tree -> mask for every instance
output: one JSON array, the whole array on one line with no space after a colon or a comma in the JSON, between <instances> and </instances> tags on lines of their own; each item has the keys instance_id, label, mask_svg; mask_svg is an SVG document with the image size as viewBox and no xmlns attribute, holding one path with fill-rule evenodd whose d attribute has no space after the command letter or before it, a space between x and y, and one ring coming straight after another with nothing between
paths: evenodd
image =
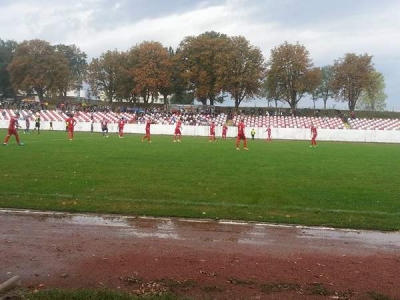
<instances>
[{"instance_id":1,"label":"tree","mask_svg":"<svg viewBox=\"0 0 400 300\"><path fill-rule=\"evenodd\" d=\"M228 50L218 53L216 57L217 86L222 90L230 94L232 99L235 101L235 107L237 110L241 102L245 99L249 99L261 95L261 91L262 81L265 76L264 72L265 68L264 58L259 48L253 46L243 37L239 36L229 38L228 45Z\"/></svg>"},{"instance_id":2,"label":"tree","mask_svg":"<svg viewBox=\"0 0 400 300\"><path fill-rule=\"evenodd\" d=\"M63 54L68 61L70 70L70 78L68 78L68 83L62 91L63 96L66 96L67 91L72 89L73 90L77 90L81 89L85 73L88 65L86 61L87 57L86 53L82 52L76 45L66 45L60 44L55 46L56 51Z\"/></svg>"},{"instance_id":3,"label":"tree","mask_svg":"<svg viewBox=\"0 0 400 300\"><path fill-rule=\"evenodd\" d=\"M315 95L316 99L322 99L324 103L324 109L326 110L327 101L328 99L333 97L333 93L331 89L331 84L333 77L333 67L329 65L328 65L321 68L321 77L319 86L316 88ZM314 93L313 96L314 98Z\"/></svg>"},{"instance_id":4,"label":"tree","mask_svg":"<svg viewBox=\"0 0 400 300\"><path fill-rule=\"evenodd\" d=\"M18 43L14 41L10 40L4 41L0 38L0 97L11 98L15 97L15 93L11 84L9 72L7 68L11 62L14 56Z\"/></svg>"},{"instance_id":5,"label":"tree","mask_svg":"<svg viewBox=\"0 0 400 300\"><path fill-rule=\"evenodd\" d=\"M315 90L319 83L317 74L318 70L313 67L313 63L309 57L309 53L306 48L298 43L294 45L287 42L271 50L271 57L268 63L267 78L267 85L268 93L272 99L281 99L289 104L292 110L296 112L297 104L306 93L311 93Z\"/></svg>"},{"instance_id":6,"label":"tree","mask_svg":"<svg viewBox=\"0 0 400 300\"><path fill-rule=\"evenodd\" d=\"M54 93L61 90L68 85L68 79L71 75L69 64L67 60L62 53L55 51L55 48L45 41L36 39L36 40L25 41L18 45L13 59L8 68L10 74L11 82L15 91L22 91L28 94L34 91L42 102L46 93Z\"/></svg>"},{"instance_id":7,"label":"tree","mask_svg":"<svg viewBox=\"0 0 400 300\"><path fill-rule=\"evenodd\" d=\"M270 102L274 102L275 104L275 108L279 107L278 106L278 102L281 101L278 97L279 93L277 93L271 90L270 92L270 88L268 86L269 82L268 82L267 78L265 78L262 83L261 92L260 96L266 98L266 99L268 103L268 107L270 107ZM272 74L270 74L266 76L272 76Z\"/></svg>"},{"instance_id":8,"label":"tree","mask_svg":"<svg viewBox=\"0 0 400 300\"><path fill-rule=\"evenodd\" d=\"M187 92L188 81L184 74L184 66L181 61L179 53L179 49L175 52L170 46L168 52L171 63L170 72L170 85L167 87L161 87L160 92L164 98L164 103L167 104L168 100L168 96L172 95L169 100L171 103L188 104L193 104L194 100L194 96L192 92Z\"/></svg>"},{"instance_id":9,"label":"tree","mask_svg":"<svg viewBox=\"0 0 400 300\"><path fill-rule=\"evenodd\" d=\"M171 98L170 99L170 103L173 104L184 104L189 105L193 104L194 100L194 96L193 93L189 92L185 92L181 94L180 94L178 98L177 94L173 94Z\"/></svg>"},{"instance_id":10,"label":"tree","mask_svg":"<svg viewBox=\"0 0 400 300\"><path fill-rule=\"evenodd\" d=\"M315 109L315 105L317 100L320 98L318 88L318 82L320 85L321 79L321 69L317 67L318 68L313 68L309 73L309 80L310 88L313 89L311 93L311 97L313 101L314 105L314 111Z\"/></svg>"},{"instance_id":11,"label":"tree","mask_svg":"<svg viewBox=\"0 0 400 300\"><path fill-rule=\"evenodd\" d=\"M94 58L89 65L87 71L86 76L86 80L91 87L93 94L97 96L103 92L107 99L107 101L111 103L116 95L117 89L120 82L121 76L122 71L123 73L124 59L124 54L117 51L118 50L110 51L110 50L105 53L101 54L100 58Z\"/></svg>"},{"instance_id":12,"label":"tree","mask_svg":"<svg viewBox=\"0 0 400 300\"><path fill-rule=\"evenodd\" d=\"M124 63L120 65L120 66L116 72L116 87L115 98L119 101L125 100L136 103L139 96L135 91L135 86L134 75L132 70L136 67L138 63L138 59L135 51L129 50L129 51L120 53L121 59Z\"/></svg>"},{"instance_id":13,"label":"tree","mask_svg":"<svg viewBox=\"0 0 400 300\"><path fill-rule=\"evenodd\" d=\"M132 50L135 51L137 56L137 65L132 69L135 85L134 90L143 98L145 103L150 103L153 99L158 97L159 93L164 89L169 89L171 86L171 61L169 51L158 42L144 42L137 46Z\"/></svg>"},{"instance_id":14,"label":"tree","mask_svg":"<svg viewBox=\"0 0 400 300\"><path fill-rule=\"evenodd\" d=\"M349 111L354 111L357 102L363 90L367 90L373 79L373 74L375 70L372 63L372 57L366 54L362 55L357 55L353 53L346 53L343 58L341 58L335 61L333 68L333 78L331 86L335 99L339 101L348 102Z\"/></svg>"},{"instance_id":15,"label":"tree","mask_svg":"<svg viewBox=\"0 0 400 300\"><path fill-rule=\"evenodd\" d=\"M384 77L380 72L376 71L372 73L372 78L370 84L367 88L362 91L358 102L356 107L360 109L371 111L383 111L386 107L385 99L386 101L387 97L385 93L385 89L386 87Z\"/></svg>"},{"instance_id":16,"label":"tree","mask_svg":"<svg viewBox=\"0 0 400 300\"><path fill-rule=\"evenodd\" d=\"M207 105L207 100L209 100L209 104L213 105L217 102L223 101L223 97L218 97L221 92L221 87L217 84L217 56L228 49L228 37L223 34L212 31L210 32L206 32L196 37L190 36L185 38L180 44L178 49L181 62L183 65L185 78L188 80L188 90L193 92L197 100L203 103L203 105ZM218 64L221 65L223 64L220 60Z\"/></svg>"}]
</instances>

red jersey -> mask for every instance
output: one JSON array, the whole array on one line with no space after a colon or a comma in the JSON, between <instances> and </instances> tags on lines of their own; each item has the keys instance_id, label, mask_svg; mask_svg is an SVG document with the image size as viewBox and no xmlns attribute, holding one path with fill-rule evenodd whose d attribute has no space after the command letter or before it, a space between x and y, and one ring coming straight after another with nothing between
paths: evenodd
<instances>
[{"instance_id":1,"label":"red jersey","mask_svg":"<svg viewBox=\"0 0 400 300\"><path fill-rule=\"evenodd\" d=\"M213 122L210 126L210 135L215 135L215 125Z\"/></svg>"},{"instance_id":2,"label":"red jersey","mask_svg":"<svg viewBox=\"0 0 400 300\"><path fill-rule=\"evenodd\" d=\"M121 130L123 130L125 123L125 121L121 119L122 120L119 120L118 124L118 128Z\"/></svg>"},{"instance_id":3,"label":"red jersey","mask_svg":"<svg viewBox=\"0 0 400 300\"><path fill-rule=\"evenodd\" d=\"M245 134L245 124L242 122L241 121L238 125L238 135L240 136L244 136Z\"/></svg>"},{"instance_id":4,"label":"red jersey","mask_svg":"<svg viewBox=\"0 0 400 300\"><path fill-rule=\"evenodd\" d=\"M66 122L68 129L73 129L77 122L76 121L73 117L70 117L66 119Z\"/></svg>"},{"instance_id":5,"label":"red jersey","mask_svg":"<svg viewBox=\"0 0 400 300\"><path fill-rule=\"evenodd\" d=\"M180 120L176 123L176 127L175 130L180 130L181 126L181 124L182 124Z\"/></svg>"},{"instance_id":6,"label":"red jersey","mask_svg":"<svg viewBox=\"0 0 400 300\"><path fill-rule=\"evenodd\" d=\"M18 117L14 116L13 118L12 116L9 122L9 126L8 129L11 130L17 130L15 129L19 128L18 119Z\"/></svg>"},{"instance_id":7,"label":"red jersey","mask_svg":"<svg viewBox=\"0 0 400 300\"><path fill-rule=\"evenodd\" d=\"M227 130L228 128L225 124L222 129L222 133L225 134L227 133Z\"/></svg>"},{"instance_id":8,"label":"red jersey","mask_svg":"<svg viewBox=\"0 0 400 300\"><path fill-rule=\"evenodd\" d=\"M105 120L104 119L101 123L101 125L103 128L107 128L107 126L108 122Z\"/></svg>"},{"instance_id":9,"label":"red jersey","mask_svg":"<svg viewBox=\"0 0 400 300\"><path fill-rule=\"evenodd\" d=\"M314 126L312 126L311 129L311 134L315 136L317 135L317 128Z\"/></svg>"},{"instance_id":10,"label":"red jersey","mask_svg":"<svg viewBox=\"0 0 400 300\"><path fill-rule=\"evenodd\" d=\"M145 128L146 132L151 130L150 129L151 122L152 121L148 120L146 122L146 127Z\"/></svg>"}]
</instances>

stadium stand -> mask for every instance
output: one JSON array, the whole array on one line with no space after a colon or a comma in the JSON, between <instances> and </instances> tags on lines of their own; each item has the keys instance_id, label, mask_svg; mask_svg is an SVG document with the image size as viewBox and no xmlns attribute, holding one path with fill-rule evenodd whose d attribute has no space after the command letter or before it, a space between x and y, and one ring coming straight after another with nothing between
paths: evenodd
<instances>
[{"instance_id":1,"label":"stadium stand","mask_svg":"<svg viewBox=\"0 0 400 300\"><path fill-rule=\"evenodd\" d=\"M119 114L112 112L78 112L74 115L78 122L89 122L93 119L94 123L105 119L110 123L117 123L119 118L123 117L130 123L144 124L147 118L151 118L156 124L170 125L175 124L178 118L182 118L184 125L207 125L214 121L218 127L226 123L236 125L242 117L247 127L260 127L287 128L309 128L312 122L318 128L322 129L385 130L400 130L400 119L391 119L375 118L371 119L363 118L349 118L345 124L340 117L318 117L296 116L257 116L251 115L241 116L235 115L232 120L228 120L227 115L222 113L215 116L211 114L203 113L186 113L182 114L157 112L145 112L137 114L129 112L124 112ZM58 121L63 122L67 117L67 113L60 110L41 110L39 113L42 121ZM2 109L0 116L0 120L9 120L11 116L15 116L15 111L11 109ZM27 117L34 121L36 114L28 110L20 110L22 119Z\"/></svg>"}]
</instances>

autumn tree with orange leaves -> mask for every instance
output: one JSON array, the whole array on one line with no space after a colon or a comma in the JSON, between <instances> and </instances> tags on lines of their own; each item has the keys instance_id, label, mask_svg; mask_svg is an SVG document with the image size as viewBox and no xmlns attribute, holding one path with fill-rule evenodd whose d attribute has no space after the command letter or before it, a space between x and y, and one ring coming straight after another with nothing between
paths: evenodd
<instances>
[{"instance_id":1,"label":"autumn tree with orange leaves","mask_svg":"<svg viewBox=\"0 0 400 300\"><path fill-rule=\"evenodd\" d=\"M11 83L15 91L21 91L27 94L36 93L42 102L46 93L55 93L60 92L65 89L68 85L71 74L68 61L62 53L55 51L55 48L45 41L36 39L36 40L25 41L18 45L13 60L8 66Z\"/></svg>"},{"instance_id":2,"label":"autumn tree with orange leaves","mask_svg":"<svg viewBox=\"0 0 400 300\"><path fill-rule=\"evenodd\" d=\"M196 99L206 106L208 100L210 105L215 105L215 102L223 102L222 98L219 97L222 91L222 87L218 84L217 71L218 65L222 65L224 63L218 60L218 56L229 48L229 40L227 35L215 32L206 32L196 37L192 36L186 37L180 44L178 49L180 57L180 61L183 66L184 71L184 75L188 82L188 90L193 92Z\"/></svg>"},{"instance_id":3,"label":"autumn tree with orange leaves","mask_svg":"<svg viewBox=\"0 0 400 300\"><path fill-rule=\"evenodd\" d=\"M137 62L130 71L134 82L134 91L141 96L145 103L149 104L161 93L162 89L165 89L171 86L171 61L169 51L158 42L144 42L131 49L132 55L136 56Z\"/></svg>"},{"instance_id":4,"label":"autumn tree with orange leaves","mask_svg":"<svg viewBox=\"0 0 400 300\"><path fill-rule=\"evenodd\" d=\"M223 91L229 93L231 97L235 102L235 108L237 109L243 100L244 100L256 97L260 95L261 91L262 82L265 76L265 65L264 58L259 48L252 46L248 40L241 36L229 38L228 47L225 51L221 52L217 55L216 74L217 72L217 86Z\"/></svg>"},{"instance_id":5,"label":"autumn tree with orange leaves","mask_svg":"<svg viewBox=\"0 0 400 300\"><path fill-rule=\"evenodd\" d=\"M319 85L321 76L318 73L320 72L319 68L314 68L312 61L309 57L309 51L303 46L298 43L292 44L286 42L281 45L271 50L271 56L268 65L266 84L269 96L274 99L280 99L289 104L289 105L294 113L296 111L298 103L306 93L311 94Z\"/></svg>"},{"instance_id":6,"label":"autumn tree with orange leaves","mask_svg":"<svg viewBox=\"0 0 400 300\"><path fill-rule=\"evenodd\" d=\"M334 94L335 99L340 101L347 102L350 111L354 111L358 100L363 91L365 91L373 84L375 71L372 61L372 57L366 54L362 55L357 55L353 53L348 53L342 58L335 61L333 68L333 79L331 83L331 88Z\"/></svg>"}]
</instances>

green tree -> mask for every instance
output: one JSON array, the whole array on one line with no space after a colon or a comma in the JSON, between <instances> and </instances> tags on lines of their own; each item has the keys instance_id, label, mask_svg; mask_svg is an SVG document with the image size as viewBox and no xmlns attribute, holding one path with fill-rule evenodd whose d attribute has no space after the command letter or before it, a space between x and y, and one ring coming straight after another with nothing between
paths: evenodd
<instances>
[{"instance_id":1,"label":"green tree","mask_svg":"<svg viewBox=\"0 0 400 300\"><path fill-rule=\"evenodd\" d=\"M14 56L18 43L14 41L10 40L4 41L0 38L0 97L9 98L14 98L15 96L14 90L11 83L10 79L10 75L8 70L8 66L11 62Z\"/></svg>"},{"instance_id":2,"label":"green tree","mask_svg":"<svg viewBox=\"0 0 400 300\"><path fill-rule=\"evenodd\" d=\"M184 75L188 82L188 90L193 92L196 99L206 106L209 99L209 105L215 105L215 102L219 102L223 101L223 97L219 97L222 91L220 86L217 81L217 63L222 66L223 62L217 60L218 55L228 49L228 37L224 34L223 34L212 31L210 32L206 32L196 37L192 36L186 37L180 44L179 49L180 60L184 69Z\"/></svg>"},{"instance_id":3,"label":"green tree","mask_svg":"<svg viewBox=\"0 0 400 300\"><path fill-rule=\"evenodd\" d=\"M121 53L116 50L112 51L109 50L105 53L101 54L100 58L94 58L88 66L86 74L86 81L90 84L91 88L93 94L98 97L103 92L108 102L112 102L116 96L117 91L123 72L123 67L125 64L125 60L124 62L125 54Z\"/></svg>"},{"instance_id":4,"label":"green tree","mask_svg":"<svg viewBox=\"0 0 400 300\"><path fill-rule=\"evenodd\" d=\"M172 97L169 99L170 103L189 104L193 104L194 100L194 96L192 92L187 91L188 82L184 75L184 67L180 59L179 51L174 51L170 46L168 50L170 62L170 85L166 87L161 87L160 92L164 98L164 103L167 104L168 102L168 96Z\"/></svg>"},{"instance_id":5,"label":"green tree","mask_svg":"<svg viewBox=\"0 0 400 300\"><path fill-rule=\"evenodd\" d=\"M269 96L273 99L280 99L289 104L292 110L295 111L298 103L306 93L310 94L315 90L319 83L318 69L313 67L313 63L309 57L309 51L303 46L298 43L294 45L287 42L271 50L271 56L268 63L267 78L267 87Z\"/></svg>"},{"instance_id":6,"label":"green tree","mask_svg":"<svg viewBox=\"0 0 400 300\"><path fill-rule=\"evenodd\" d=\"M193 93L189 92L186 92L179 94L179 98L177 94L173 94L171 98L170 99L170 103L173 104L185 104L190 105L188 104L193 104L194 100L194 96Z\"/></svg>"},{"instance_id":7,"label":"green tree","mask_svg":"<svg viewBox=\"0 0 400 300\"><path fill-rule=\"evenodd\" d=\"M228 49L217 54L216 72L217 74L217 85L221 90L230 94L232 99L234 99L236 111L238 108L242 101L261 95L262 80L265 76L265 65L264 58L259 48L252 46L248 40L241 36L228 38Z\"/></svg>"},{"instance_id":8,"label":"green tree","mask_svg":"<svg viewBox=\"0 0 400 300\"><path fill-rule=\"evenodd\" d=\"M135 83L133 70L137 66L138 62L137 53L131 49L130 51L120 53L121 59L124 63L120 65L116 72L116 89L115 96L116 100L120 101L124 100L129 101L134 103L138 100L139 96L135 91Z\"/></svg>"},{"instance_id":9,"label":"green tree","mask_svg":"<svg viewBox=\"0 0 400 300\"><path fill-rule=\"evenodd\" d=\"M362 55L357 55L353 53L347 53L341 58L335 61L333 68L333 79L331 83L331 88L333 92L335 99L339 101L347 102L350 111L354 111L358 100L363 90L367 90L372 83L375 70L372 61L372 57L366 54Z\"/></svg>"},{"instance_id":10,"label":"green tree","mask_svg":"<svg viewBox=\"0 0 400 300\"><path fill-rule=\"evenodd\" d=\"M315 94L316 98L318 99L322 99L324 104L324 109L326 109L327 105L327 101L329 98L333 98L333 93L331 89L331 84L333 77L333 68L330 64L321 68L321 78L320 83L316 89Z\"/></svg>"},{"instance_id":11,"label":"green tree","mask_svg":"<svg viewBox=\"0 0 400 300\"><path fill-rule=\"evenodd\" d=\"M82 52L76 45L68 45L60 44L55 46L56 51L62 53L68 61L70 70L70 78L68 78L68 83L61 92L65 97L68 90L77 90L81 89L87 67L87 57L86 53Z\"/></svg>"},{"instance_id":12,"label":"green tree","mask_svg":"<svg viewBox=\"0 0 400 300\"><path fill-rule=\"evenodd\" d=\"M313 107L315 111L316 106L316 102L321 98L320 94L319 87L321 84L321 69L319 68L314 68L310 73L310 81L313 82L319 82L319 85L314 85L314 89L311 93L311 98L313 101L314 107Z\"/></svg>"},{"instance_id":13,"label":"green tree","mask_svg":"<svg viewBox=\"0 0 400 300\"><path fill-rule=\"evenodd\" d=\"M55 48L45 41L36 39L36 40L25 41L18 45L13 59L8 68L11 80L14 90L22 91L28 94L34 91L42 102L46 93L55 93L64 89L68 84L68 80L71 75L68 61L62 53L55 51Z\"/></svg>"},{"instance_id":14,"label":"green tree","mask_svg":"<svg viewBox=\"0 0 400 300\"><path fill-rule=\"evenodd\" d=\"M359 109L371 111L384 111L386 107L386 102L387 96L385 92L386 85L385 83L384 76L379 72L376 71L372 73L372 78L369 86L362 91L358 102L357 103L356 107Z\"/></svg>"}]
</instances>

